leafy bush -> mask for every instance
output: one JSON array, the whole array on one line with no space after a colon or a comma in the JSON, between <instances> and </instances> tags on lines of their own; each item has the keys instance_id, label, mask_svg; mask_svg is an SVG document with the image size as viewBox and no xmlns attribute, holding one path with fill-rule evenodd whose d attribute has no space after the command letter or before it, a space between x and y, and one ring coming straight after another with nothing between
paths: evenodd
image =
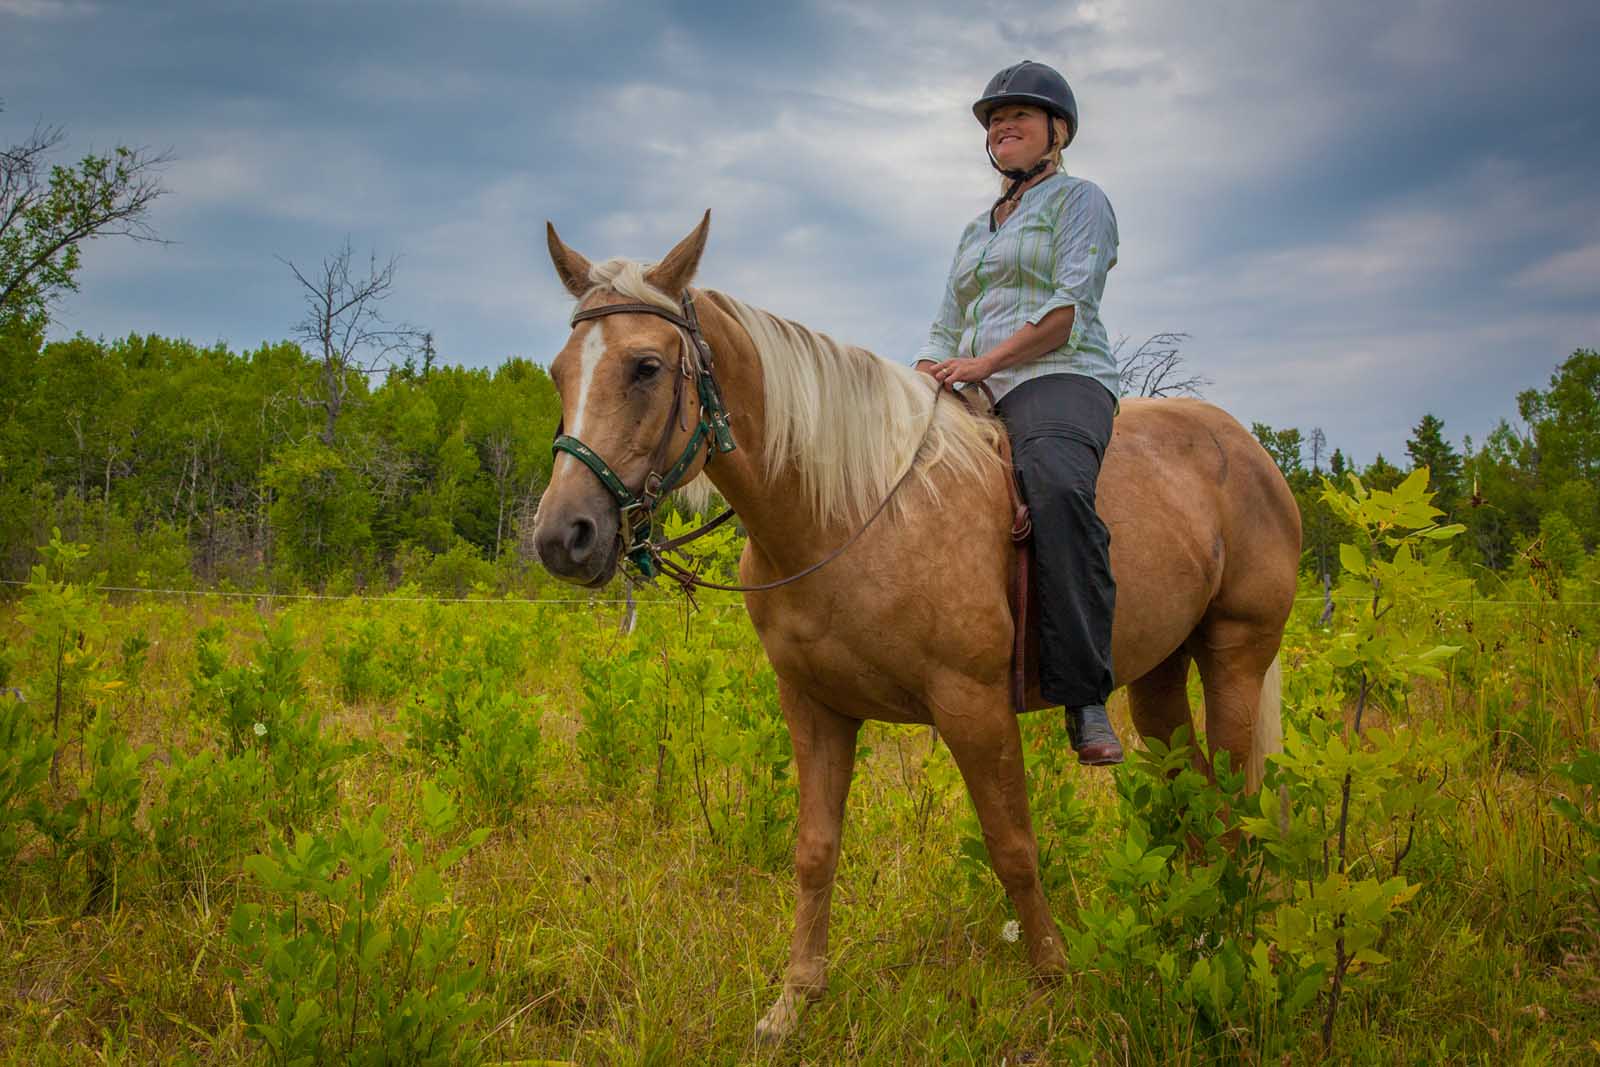
<instances>
[{"instance_id":1,"label":"leafy bush","mask_svg":"<svg viewBox=\"0 0 1600 1067\"><path fill-rule=\"evenodd\" d=\"M537 777L541 734L541 715L538 707L510 692L502 692L477 700L465 710L455 762L445 776L473 806L477 812L497 822L505 822L531 797Z\"/></svg>"},{"instance_id":2,"label":"leafy bush","mask_svg":"<svg viewBox=\"0 0 1600 1067\"><path fill-rule=\"evenodd\" d=\"M1581 912L1587 912L1580 925L1587 933L1593 949L1600 952L1600 752L1582 750L1573 761L1556 766L1555 771L1569 783L1567 796L1552 799L1552 807L1576 830L1578 852L1581 858L1581 870L1577 877L1577 889Z\"/></svg>"},{"instance_id":3,"label":"leafy bush","mask_svg":"<svg viewBox=\"0 0 1600 1067\"><path fill-rule=\"evenodd\" d=\"M324 1063L451 1064L475 1062L475 1048L462 1042L463 1034L484 1008L473 998L483 971L457 957L464 937L465 912L452 907L440 874L483 840L487 831L477 831L430 862L423 844L403 838L397 850L386 839L387 808L379 806L363 822L346 818L334 834L299 834L292 845L276 840L267 854L249 857L245 862L264 892L264 901L241 903L233 913L228 933L242 960L230 973L242 986L239 1002L248 1035L261 1042L268 1061L283 1065ZM423 795L424 816L436 834L448 830L455 817L449 800L430 785ZM411 868L403 887L391 884L402 858Z\"/></svg>"},{"instance_id":4,"label":"leafy bush","mask_svg":"<svg viewBox=\"0 0 1600 1067\"><path fill-rule=\"evenodd\" d=\"M160 796L149 813L157 862L164 886L178 892L194 892L206 900L212 887L237 873L242 857L257 850L266 828L268 769L254 749L235 756L203 751L189 758L179 754L164 772Z\"/></svg>"},{"instance_id":5,"label":"leafy bush","mask_svg":"<svg viewBox=\"0 0 1600 1067\"><path fill-rule=\"evenodd\" d=\"M347 704L355 704L370 700L390 700L401 690L402 680L391 669L388 660L388 632L379 618L353 619L335 635L329 635L324 649L335 665L338 695Z\"/></svg>"},{"instance_id":6,"label":"leafy bush","mask_svg":"<svg viewBox=\"0 0 1600 1067\"><path fill-rule=\"evenodd\" d=\"M0 692L0 872L10 872L27 824L34 819L38 791L48 777L54 743L32 716L28 705L4 692Z\"/></svg>"},{"instance_id":7,"label":"leafy bush","mask_svg":"<svg viewBox=\"0 0 1600 1067\"><path fill-rule=\"evenodd\" d=\"M88 892L86 911L99 911L116 903L119 874L126 860L144 847L148 838L135 821L142 794L142 765L154 747L133 748L109 711L101 710L83 736L89 766L80 781L78 800L83 810L82 848L85 856Z\"/></svg>"},{"instance_id":8,"label":"leafy bush","mask_svg":"<svg viewBox=\"0 0 1600 1067\"><path fill-rule=\"evenodd\" d=\"M577 737L578 755L590 787L610 795L638 782L642 775L646 751L656 757L658 737L664 737L666 725L649 722L644 702L650 678L651 651L641 643L608 657L579 661L582 701L578 708L581 726Z\"/></svg>"},{"instance_id":9,"label":"leafy bush","mask_svg":"<svg viewBox=\"0 0 1600 1067\"><path fill-rule=\"evenodd\" d=\"M275 825L286 828L308 827L312 819L333 807L338 791L337 769L361 747L354 743L335 743L321 731L321 715L306 702L301 670L307 656L296 645L291 618L285 613L276 626L262 622L263 640L257 645L253 661L236 668L225 667L221 625L200 630L196 646L197 667L192 676L194 715L204 728L220 729L227 752L232 758L256 750L268 769L272 788L263 801Z\"/></svg>"}]
</instances>

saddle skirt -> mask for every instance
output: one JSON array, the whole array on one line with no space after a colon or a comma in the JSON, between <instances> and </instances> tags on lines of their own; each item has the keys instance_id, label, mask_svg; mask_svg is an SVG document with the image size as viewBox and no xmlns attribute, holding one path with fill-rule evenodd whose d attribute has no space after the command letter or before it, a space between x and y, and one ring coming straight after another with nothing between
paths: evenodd
<instances>
[{"instance_id":1,"label":"saddle skirt","mask_svg":"<svg viewBox=\"0 0 1600 1067\"><path fill-rule=\"evenodd\" d=\"M1031 678L1036 678L1039 649L1038 614L1033 602L1031 518L1017 482L1009 435L1003 432L1000 436L1000 449L1007 476L1007 488L1013 519L1011 534L1016 550L1016 556L1009 598L1014 628L1014 638L1011 661L1010 686L1013 709L1018 715L1028 710L1028 683ZM970 411L981 416L996 417L996 401L986 384L979 380L954 391L955 395Z\"/></svg>"}]
</instances>

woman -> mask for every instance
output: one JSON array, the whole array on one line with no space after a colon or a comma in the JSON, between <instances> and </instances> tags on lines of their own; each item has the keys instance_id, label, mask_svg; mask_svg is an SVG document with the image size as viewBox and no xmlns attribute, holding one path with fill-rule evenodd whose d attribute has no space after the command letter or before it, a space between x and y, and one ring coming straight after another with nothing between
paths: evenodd
<instances>
[{"instance_id":1,"label":"woman","mask_svg":"<svg viewBox=\"0 0 1600 1067\"><path fill-rule=\"evenodd\" d=\"M963 230L937 319L917 357L917 368L947 386L985 381L1011 434L1018 480L1032 514L1040 611L1042 696L1065 707L1068 732L1082 764L1121 763L1123 752L1103 707L1112 688L1111 633L1115 591L1109 563L1109 533L1095 512L1095 484L1117 406L1118 374L1098 312L1107 272L1116 264L1117 226L1109 201L1094 183L1065 174L1060 157L1079 129L1075 99L1065 78L1048 66L1026 60L995 75L972 110L986 129L989 160L1004 177L1002 197Z\"/></svg>"}]
</instances>

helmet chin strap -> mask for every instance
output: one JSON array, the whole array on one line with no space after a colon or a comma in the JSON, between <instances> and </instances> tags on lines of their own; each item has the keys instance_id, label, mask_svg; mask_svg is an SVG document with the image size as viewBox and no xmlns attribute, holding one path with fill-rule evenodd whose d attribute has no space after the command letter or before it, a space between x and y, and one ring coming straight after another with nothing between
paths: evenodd
<instances>
[{"instance_id":1,"label":"helmet chin strap","mask_svg":"<svg viewBox=\"0 0 1600 1067\"><path fill-rule=\"evenodd\" d=\"M1040 174L1051 164L1050 153L1054 146L1054 120L1047 120L1048 138L1045 154L1028 170L1002 168L995 158L991 148L986 144L986 152L993 168L1012 182L1007 189L995 202L989 213L989 230L994 233L997 228L996 212L1004 204L1015 199L1024 185Z\"/></svg>"}]
</instances>

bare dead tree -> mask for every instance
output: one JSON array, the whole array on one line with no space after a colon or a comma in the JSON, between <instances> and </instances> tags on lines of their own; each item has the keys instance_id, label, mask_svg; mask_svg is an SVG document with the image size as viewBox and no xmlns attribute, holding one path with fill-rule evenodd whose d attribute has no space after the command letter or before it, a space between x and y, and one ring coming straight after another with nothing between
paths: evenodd
<instances>
[{"instance_id":1,"label":"bare dead tree","mask_svg":"<svg viewBox=\"0 0 1600 1067\"><path fill-rule=\"evenodd\" d=\"M1117 360L1122 383L1122 391L1124 396L1157 397L1185 395L1199 397L1206 386L1213 384L1212 380L1199 374L1187 373L1180 350L1181 343L1191 336L1180 332L1161 332L1144 341L1130 356L1121 356L1127 339L1120 339L1112 351Z\"/></svg>"},{"instance_id":2,"label":"bare dead tree","mask_svg":"<svg viewBox=\"0 0 1600 1067\"><path fill-rule=\"evenodd\" d=\"M413 326L388 323L380 308L392 293L398 258L391 257L380 266L375 254L370 254L365 274L358 273L349 239L309 277L292 262L279 257L302 286L306 315L295 327L295 336L320 363L318 384L321 396L301 399L307 406L320 408L324 413L323 444L333 446L338 422L357 380L390 370L397 357L405 357L417 349L425 335Z\"/></svg>"},{"instance_id":3,"label":"bare dead tree","mask_svg":"<svg viewBox=\"0 0 1600 1067\"><path fill-rule=\"evenodd\" d=\"M500 557L502 540L505 532L508 497L516 462L515 443L510 433L504 430L498 430L486 436L484 443L496 489L498 500L497 526L495 538L494 559L498 561Z\"/></svg>"},{"instance_id":4,"label":"bare dead tree","mask_svg":"<svg viewBox=\"0 0 1600 1067\"><path fill-rule=\"evenodd\" d=\"M119 146L106 155L87 154L75 167L49 165L49 156L65 140L62 127L39 125L21 143L0 148L0 322L44 315L51 301L63 291L76 290L75 275L80 263L80 244L95 237L118 236L164 244L147 223L146 216L154 202L166 192L159 179L159 170L173 159L170 154Z\"/></svg>"},{"instance_id":5,"label":"bare dead tree","mask_svg":"<svg viewBox=\"0 0 1600 1067\"><path fill-rule=\"evenodd\" d=\"M1326 626L1331 621L1334 611L1334 603L1331 596L1331 576L1329 568L1327 539L1325 531L1327 516L1325 507L1319 506L1312 510L1315 517L1315 531L1318 553L1319 576L1323 591L1324 605L1319 624ZM1322 459L1327 449L1326 435L1321 427L1314 427L1311 433L1309 448L1313 465L1313 474L1320 476Z\"/></svg>"}]
</instances>

